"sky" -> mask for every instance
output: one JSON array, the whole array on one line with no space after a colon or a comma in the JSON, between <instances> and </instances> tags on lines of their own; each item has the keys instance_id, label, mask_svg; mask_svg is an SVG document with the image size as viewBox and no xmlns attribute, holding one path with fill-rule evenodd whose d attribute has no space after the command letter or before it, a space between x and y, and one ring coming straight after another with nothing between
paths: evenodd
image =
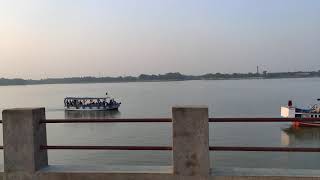
<instances>
[{"instance_id":1,"label":"sky","mask_svg":"<svg viewBox=\"0 0 320 180\"><path fill-rule=\"evenodd\" d=\"M255 72L257 64L262 69L270 72L308 70L320 70L320 0L314 0L144 0L6 0L0 0L0 77L11 78L31 78L36 79L52 77L95 76L123 76L144 74L160 74L170 72L177 72L196 75L207 73Z\"/></svg>"}]
</instances>

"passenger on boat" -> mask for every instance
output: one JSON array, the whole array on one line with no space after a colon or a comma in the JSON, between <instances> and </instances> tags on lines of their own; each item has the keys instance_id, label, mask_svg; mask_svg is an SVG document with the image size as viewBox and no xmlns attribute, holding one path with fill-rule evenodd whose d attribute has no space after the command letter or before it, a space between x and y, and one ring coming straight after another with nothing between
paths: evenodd
<instances>
[{"instance_id":1,"label":"passenger on boat","mask_svg":"<svg viewBox=\"0 0 320 180\"><path fill-rule=\"evenodd\" d=\"M115 103L114 99L111 99L109 105L110 103L110 106L114 105Z\"/></svg>"}]
</instances>

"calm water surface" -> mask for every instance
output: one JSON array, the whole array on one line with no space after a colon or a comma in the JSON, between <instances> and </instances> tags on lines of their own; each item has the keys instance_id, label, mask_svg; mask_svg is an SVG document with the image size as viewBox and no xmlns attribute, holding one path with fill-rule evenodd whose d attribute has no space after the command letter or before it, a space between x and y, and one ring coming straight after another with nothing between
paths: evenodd
<instances>
[{"instance_id":1,"label":"calm water surface","mask_svg":"<svg viewBox=\"0 0 320 180\"><path fill-rule=\"evenodd\" d=\"M83 117L90 118L100 117L125 118L171 117L171 107L175 105L208 105L211 117L279 117L280 106L286 104L287 100L291 99L299 105L305 107L315 103L314 99L319 98L320 86L320 78L307 79L255 80L203 81L128 83L84 84L54 85L17 86L0 87L0 109L19 107L45 107L47 118L79 118ZM148 124L118 124L65 124L47 125L48 137L48 145L149 145L160 146L171 145L171 127L170 123ZM314 128L291 129L289 123L216 123L210 125L210 145L231 146L266 146L299 147L320 147L320 129ZM171 165L172 154L168 152L148 151L139 152L119 151L58 151L49 151L49 160L51 164L101 164L130 165ZM320 156L315 153L292 153L234 152L211 153L211 162L214 167L247 167L300 168L316 168L320 160ZM105 113L65 113L63 106L63 98L67 96L103 96L106 91L122 103L119 112ZM0 159L3 163L2 153Z\"/></svg>"}]
</instances>

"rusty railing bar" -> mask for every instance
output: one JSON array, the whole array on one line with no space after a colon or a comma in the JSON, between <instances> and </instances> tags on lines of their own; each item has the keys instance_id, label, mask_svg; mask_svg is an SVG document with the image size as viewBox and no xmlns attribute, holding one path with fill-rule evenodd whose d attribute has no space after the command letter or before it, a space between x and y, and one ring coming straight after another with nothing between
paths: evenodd
<instances>
[{"instance_id":1,"label":"rusty railing bar","mask_svg":"<svg viewBox=\"0 0 320 180\"><path fill-rule=\"evenodd\" d=\"M126 119L122 118L118 119L106 118L108 119L49 119L40 121L40 123L142 123L140 122L147 123L172 122L172 119L168 118L140 118ZM289 122L305 122L320 121L320 118L302 118L304 119L298 118L209 118L209 122L258 122ZM0 123L2 122L1 120Z\"/></svg>"},{"instance_id":2,"label":"rusty railing bar","mask_svg":"<svg viewBox=\"0 0 320 180\"><path fill-rule=\"evenodd\" d=\"M53 119L41 120L40 123L142 123L140 122L147 123L154 123L167 122L171 122L173 121L169 118L138 118L134 119Z\"/></svg>"},{"instance_id":3,"label":"rusty railing bar","mask_svg":"<svg viewBox=\"0 0 320 180\"><path fill-rule=\"evenodd\" d=\"M211 151L246 151L267 152L320 152L320 148L313 148L295 147L241 147L231 146L233 147L227 146L213 146L209 147L210 152Z\"/></svg>"},{"instance_id":4,"label":"rusty railing bar","mask_svg":"<svg viewBox=\"0 0 320 180\"><path fill-rule=\"evenodd\" d=\"M45 150L125 150L138 151L142 151L147 150L154 151L158 150L159 151L172 151L172 147L166 146L53 146L49 145L51 146L40 146L40 149Z\"/></svg>"},{"instance_id":5,"label":"rusty railing bar","mask_svg":"<svg viewBox=\"0 0 320 180\"><path fill-rule=\"evenodd\" d=\"M172 147L166 146L41 146L40 148L43 150L121 150L142 151L148 151L146 150L154 151L158 150L159 151L172 151ZM315 148L293 147L238 147L232 146L234 147L226 146L210 146L209 149L211 151L244 151L248 152L252 151L261 152L320 152L320 148Z\"/></svg>"},{"instance_id":6,"label":"rusty railing bar","mask_svg":"<svg viewBox=\"0 0 320 180\"><path fill-rule=\"evenodd\" d=\"M209 118L209 122L305 122L320 121L320 118Z\"/></svg>"},{"instance_id":7,"label":"rusty railing bar","mask_svg":"<svg viewBox=\"0 0 320 180\"><path fill-rule=\"evenodd\" d=\"M134 118L126 119L122 118L118 119L109 118L105 119L51 119L41 120L40 123L131 123L150 122L172 122L172 118ZM320 121L320 118L209 118L209 122L261 122L305 122ZM3 120L0 120L0 124L3 123Z\"/></svg>"}]
</instances>

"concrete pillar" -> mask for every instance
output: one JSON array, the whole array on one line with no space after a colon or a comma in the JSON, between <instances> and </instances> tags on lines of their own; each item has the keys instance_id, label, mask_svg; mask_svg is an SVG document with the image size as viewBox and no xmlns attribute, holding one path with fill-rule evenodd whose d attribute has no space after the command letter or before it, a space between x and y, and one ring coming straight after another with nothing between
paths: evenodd
<instances>
[{"instance_id":1,"label":"concrete pillar","mask_svg":"<svg viewBox=\"0 0 320 180\"><path fill-rule=\"evenodd\" d=\"M11 109L3 111L3 132L4 154L4 180L34 180L36 171L48 165L48 159L47 150L40 150L40 145L47 145L46 130L46 124L40 124L40 120L45 119L45 108L31 108L29 109Z\"/></svg>"},{"instance_id":2,"label":"concrete pillar","mask_svg":"<svg viewBox=\"0 0 320 180\"><path fill-rule=\"evenodd\" d=\"M210 172L209 151L209 134L208 111L208 107L173 107L172 111L173 115L173 158L174 174L184 176L197 176L208 177Z\"/></svg>"}]
</instances>

